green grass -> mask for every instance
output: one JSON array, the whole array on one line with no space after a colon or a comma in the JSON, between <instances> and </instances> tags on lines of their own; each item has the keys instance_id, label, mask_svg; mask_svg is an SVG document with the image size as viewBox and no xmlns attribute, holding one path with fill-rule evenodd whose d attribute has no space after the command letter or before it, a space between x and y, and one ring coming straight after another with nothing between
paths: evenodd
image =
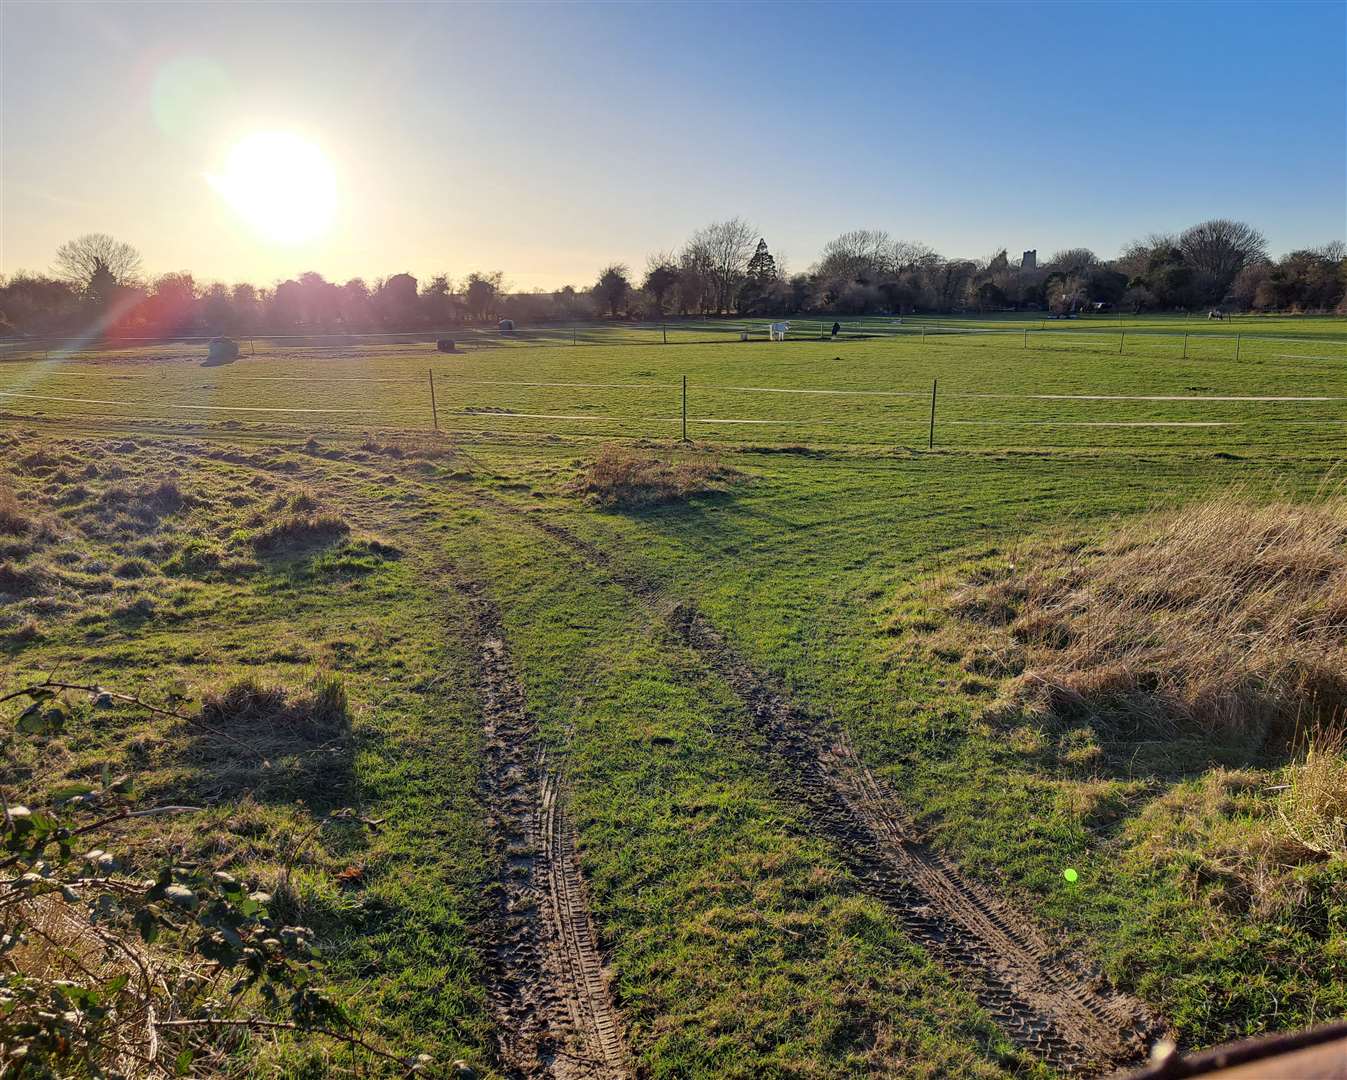
<instances>
[{"instance_id":1,"label":"green grass","mask_svg":"<svg viewBox=\"0 0 1347 1080\"><path fill-rule=\"evenodd\" d=\"M193 444L46 440L39 445L2 436L7 476L26 514L51 534L3 538L7 557L43 570L40 585L21 597L7 596L0 631L0 685L10 688L56 673L66 680L95 682L160 703L176 692L191 702L246 678L300 692L316 671L337 673L351 701L351 738L328 754L252 729L236 733L273 759L270 769L177 725L147 719L131 707L81 713L66 735L39 746L19 742L0 776L10 797L38 795L72 778L96 777L102 765L137 772L144 802L189 802L209 809L159 830L131 830L118 846L119 854L177 845L184 854L275 888L295 841L335 806L352 805L386 826L361 840L343 829L326 829L298 855L292 918L312 924L329 946L338 993L359 1025L394 1047L482 1057L490 1035L469 927L480 915L477 884L486 876L474 757L481 733L455 596L424 588L425 567L413 550L403 555L366 535L258 558L249 542L257 514L304 491L300 460L285 455L220 452ZM139 508L168 473L182 496L181 505L156 514ZM280 1051L292 1069L320 1070L330 1065L322 1046ZM335 876L352 865L363 871L359 890L342 890ZM361 513L363 529L375 528L378 506ZM40 628L32 639L13 630L28 623Z\"/></svg>"},{"instance_id":2,"label":"green grass","mask_svg":"<svg viewBox=\"0 0 1347 1080\"><path fill-rule=\"evenodd\" d=\"M1262 907L1231 898L1229 874L1217 872L1229 852L1207 841L1237 815L1268 818L1272 804L1257 792L1274 784L1283 754L1196 736L1108 747L1107 761L1072 757L1074 732L1056 732L1053 753L1009 742L1032 732L988 723L989 682L895 638L895 618L920 623L928 603L911 583L940 567L1022 544L1040 530L1089 533L1107 528L1107 516L1182 501L1231 482L1307 496L1322 483L1321 463L1277 458L1255 470L1220 460L1073 458L1066 462L1037 455L968 455L881 462L742 455L735 463L756 473L757 481L737 496L629 516L593 515L547 493L542 501L560 520L696 601L738 645L821 715L832 716L853 734L865 755L906 797L905 810L970 872L996 885L1099 961L1115 981L1158 1006L1186 1043L1204 1044L1267 1029L1321 1021L1347 1010L1347 956L1333 945L1347 929L1342 865L1299 873L1298 898ZM1220 769L1251 770L1229 809L1212 811L1195 827L1191 800L1219 778ZM1062 878L1067 866L1078 870L1078 885Z\"/></svg>"},{"instance_id":3,"label":"green grass","mask_svg":"<svg viewBox=\"0 0 1347 1080\"><path fill-rule=\"evenodd\" d=\"M1229 397L1342 398L1347 360L1347 320L1322 320L1334 334L1307 346L1259 335L1242 342L1237 362L1232 339L1196 333L1184 361L1182 338L1137 335L1119 356L1117 334L1076 329L1019 334L905 336L893 339L699 344L663 347L610 346L498 349L451 356L405 346L350 350L283 350L204 370L192 350L161 348L50 362L0 364L0 404L9 415L114 418L147 426L229 422L256 426L349 431L431 427L429 372L434 369L440 424L449 431L670 438L680 433L683 375L688 379L689 435L727 444L921 446L927 443L932 381L939 380L936 440L944 448L1175 448L1212 451L1281 445L1337 452L1345 417L1342 400L1216 401Z\"/></svg>"},{"instance_id":4,"label":"green grass","mask_svg":"<svg viewBox=\"0 0 1347 1080\"><path fill-rule=\"evenodd\" d=\"M655 1076L868 1075L887 1069L918 1075L998 1075L997 1062L1034 1073L945 975L904 940L882 908L863 897L793 808L780 802L763 771L750 724L726 689L619 589L595 580L585 566L556 556L554 546L541 534L472 510L457 540L509 612L507 627L534 709L547 720L545 738L569 785L600 924L611 947L619 999L644 1068ZM458 501L452 489L443 496L447 507Z\"/></svg>"},{"instance_id":5,"label":"green grass","mask_svg":"<svg viewBox=\"0 0 1347 1080\"><path fill-rule=\"evenodd\" d=\"M196 695L251 674L299 688L316 668L340 674L354 705L345 793L391 826L363 843L324 837L304 878L338 987L372 1031L390 1042L489 1065L491 1034L471 935L486 870L471 652L447 562L483 581L499 605L525 691L568 786L596 916L635 1057L652 1076L1034 1075L972 1001L870 902L788 799L731 692L641 604L523 521L473 501L479 489L572 530L701 608L741 651L815 711L843 726L931 840L1161 1011L1191 1045L1320 1020L1347 1010L1347 920L1341 866L1301 872L1295 903L1237 904L1222 868L1230 837L1269 812L1264 795L1284 757L1194 737L1153 746L1091 745L1091 735L990 718L995 679L973 675L927 640L942 619L926 579L1054 530L1092 536L1115 516L1182 502L1238 482L1254 493L1312 494L1341 460L1347 367L1279 354L1338 350L1347 322L1309 319L1263 324L1278 333L1328 327L1312 350L1244 338L1238 364L1217 337L1184 364L1159 337L1118 355L1098 336L1023 342L1001 336L739 345L502 349L452 357L399 349L259 356L217 369L141 353L48 364L0 364L0 390L134 403L126 406L0 398L12 422L1 469L79 557L63 565L55 541L7 558L50 575L0 626L0 684L52 668L160 693L182 678ZM636 513L600 513L567 490L601 436L671 436L676 423L506 420L465 410L678 417L680 375L689 375L691 416L771 419L773 425L693 427L721 461L749 476L730 491ZM161 793L204 782L176 733L138 721L113 731L89 721L72 750L5 770L5 785L52 784L148 738ZM316 812L285 797L240 809L228 796L200 846L274 874L286 834ZM304 491L354 530L307 550L267 554L252 541ZM135 493L172 473L187 505L119 531L99 516L110 484ZM436 369L440 416L468 456L444 457L446 442L366 443L360 434L427 426L426 368ZM1326 397L1322 402L1058 401L1029 394ZM733 386L891 391L903 397L744 393ZM259 837L209 847L241 813L261 820ZM1220 421L1225 427L1068 427L1116 421ZM924 451L931 378L941 390L936 452ZM366 881L354 895L336 888L334 874L358 861ZM351 407L360 413L262 414L232 408ZM625 383L617 388L496 386L499 382ZM169 403L221 405L223 412L168 410Z\"/></svg>"}]
</instances>

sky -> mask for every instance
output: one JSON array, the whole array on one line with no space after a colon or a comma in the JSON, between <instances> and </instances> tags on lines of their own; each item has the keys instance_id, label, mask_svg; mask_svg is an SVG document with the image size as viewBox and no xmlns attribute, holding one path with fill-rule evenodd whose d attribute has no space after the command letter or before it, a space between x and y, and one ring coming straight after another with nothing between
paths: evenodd
<instances>
[{"instance_id":1,"label":"sky","mask_svg":"<svg viewBox=\"0 0 1347 1080\"><path fill-rule=\"evenodd\" d=\"M42 3L0 0L0 273L48 270L60 243L85 232L107 232L138 247L148 274L188 269L199 280L266 284L313 269L332 279L500 270L514 289L586 286L613 260L643 271L648 253L676 247L699 225L737 215L749 220L793 271L808 269L826 240L850 228L876 227L958 257L1087 246L1110 258L1129 240L1219 216L1246 220L1263 230L1274 254L1347 237L1347 3L482 4ZM305 148L298 156L230 152L262 133ZM281 229L277 215L314 228Z\"/></svg>"}]
</instances>

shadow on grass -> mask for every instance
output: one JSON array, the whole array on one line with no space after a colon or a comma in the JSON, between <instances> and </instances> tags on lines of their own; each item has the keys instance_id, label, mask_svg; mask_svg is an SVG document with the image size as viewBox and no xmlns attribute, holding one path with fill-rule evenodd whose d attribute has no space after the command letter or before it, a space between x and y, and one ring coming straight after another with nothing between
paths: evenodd
<instances>
[{"instance_id":1,"label":"shadow on grass","mask_svg":"<svg viewBox=\"0 0 1347 1080\"><path fill-rule=\"evenodd\" d=\"M715 490L690 495L682 499L634 506L604 506L594 507L597 512L653 523L667 523L671 522L697 524L705 521L709 525L718 523L720 519L707 518L708 514L730 507L739 501L735 491Z\"/></svg>"},{"instance_id":2,"label":"shadow on grass","mask_svg":"<svg viewBox=\"0 0 1347 1080\"><path fill-rule=\"evenodd\" d=\"M318 676L299 693L245 679L204 700L200 720L212 730L196 732L184 751L184 763L193 771L193 796L211 803L249 795L258 802L304 803L316 816L352 804L357 794L353 767L355 743L345 690L337 676Z\"/></svg>"}]
</instances>

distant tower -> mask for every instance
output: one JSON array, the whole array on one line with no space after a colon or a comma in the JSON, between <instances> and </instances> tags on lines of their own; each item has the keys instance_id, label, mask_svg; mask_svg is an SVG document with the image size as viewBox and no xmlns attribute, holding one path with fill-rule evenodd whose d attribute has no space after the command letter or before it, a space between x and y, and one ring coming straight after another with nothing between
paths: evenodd
<instances>
[{"instance_id":1,"label":"distant tower","mask_svg":"<svg viewBox=\"0 0 1347 1080\"><path fill-rule=\"evenodd\" d=\"M1036 249L1023 251L1021 269L1024 270L1036 270Z\"/></svg>"}]
</instances>

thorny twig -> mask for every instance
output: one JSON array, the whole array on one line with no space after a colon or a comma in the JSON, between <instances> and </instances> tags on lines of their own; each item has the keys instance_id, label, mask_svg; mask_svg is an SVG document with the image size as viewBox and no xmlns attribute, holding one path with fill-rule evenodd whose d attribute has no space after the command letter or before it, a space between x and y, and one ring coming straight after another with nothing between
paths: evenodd
<instances>
[{"instance_id":1,"label":"thorny twig","mask_svg":"<svg viewBox=\"0 0 1347 1080\"><path fill-rule=\"evenodd\" d=\"M182 813L199 812L201 807L169 805L134 811L128 810L103 818L69 832L68 839L89 833L119 821L168 813ZM23 858L22 854L16 854L0 862L0 870L8 868Z\"/></svg>"},{"instance_id":2,"label":"thorny twig","mask_svg":"<svg viewBox=\"0 0 1347 1080\"><path fill-rule=\"evenodd\" d=\"M373 1045L356 1035L321 1026L306 1025L293 1021L275 1021L256 1018L226 1019L205 1017L199 1018L159 1021L157 1026L161 1028L218 1027L246 1028L252 1030L285 1030L319 1034L359 1047L380 1058L397 1064L410 1073L412 1068L406 1060Z\"/></svg>"},{"instance_id":3,"label":"thorny twig","mask_svg":"<svg viewBox=\"0 0 1347 1080\"><path fill-rule=\"evenodd\" d=\"M264 767L269 767L270 763L261 753L238 738L204 723L197 717L172 709L154 705L135 696L112 690L97 684L78 684L55 681L49 676L47 680L0 696L0 704L20 697L31 696L34 692L46 689L58 689L84 692L94 696L105 695L113 699L132 704L152 714L174 718L198 728L207 733L232 743L259 760Z\"/></svg>"}]
</instances>

